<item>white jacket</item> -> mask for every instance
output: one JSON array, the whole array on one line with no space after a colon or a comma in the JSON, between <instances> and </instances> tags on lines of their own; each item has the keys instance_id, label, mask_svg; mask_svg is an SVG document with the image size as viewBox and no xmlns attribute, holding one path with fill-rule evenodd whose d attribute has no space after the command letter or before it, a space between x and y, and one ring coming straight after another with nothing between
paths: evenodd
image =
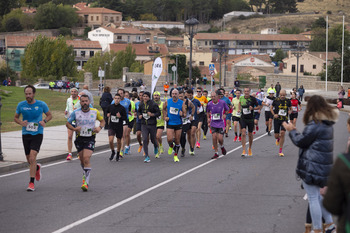
<instances>
[{"instance_id":1,"label":"white jacket","mask_svg":"<svg viewBox=\"0 0 350 233\"><path fill-rule=\"evenodd\" d=\"M81 107L79 98L78 100L75 104L74 106L73 101L72 97L71 97L69 98L68 98L66 103L66 107L65 111L67 112L67 119L73 111Z\"/></svg>"}]
</instances>

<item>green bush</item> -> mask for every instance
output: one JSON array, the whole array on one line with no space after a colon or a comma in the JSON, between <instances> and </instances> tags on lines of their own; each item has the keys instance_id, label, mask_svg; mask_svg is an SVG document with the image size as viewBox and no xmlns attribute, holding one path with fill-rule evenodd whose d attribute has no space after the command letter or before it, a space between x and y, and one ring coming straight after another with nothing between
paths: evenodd
<instances>
[{"instance_id":1,"label":"green bush","mask_svg":"<svg viewBox=\"0 0 350 233\"><path fill-rule=\"evenodd\" d=\"M58 29L59 35L65 36L69 35L67 36L72 36L72 30L70 28L64 27L62 27Z\"/></svg>"}]
</instances>

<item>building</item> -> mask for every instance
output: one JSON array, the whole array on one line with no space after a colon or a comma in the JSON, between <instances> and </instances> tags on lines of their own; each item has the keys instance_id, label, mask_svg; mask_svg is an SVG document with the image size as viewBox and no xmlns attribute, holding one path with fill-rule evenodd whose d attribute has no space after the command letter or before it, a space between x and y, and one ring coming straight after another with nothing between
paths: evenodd
<instances>
[{"instance_id":1,"label":"building","mask_svg":"<svg viewBox=\"0 0 350 233\"><path fill-rule=\"evenodd\" d=\"M218 43L224 43L229 55L240 54L268 54L276 52L277 49L281 49L285 51L291 50L294 46L304 46L308 48L312 40L303 35L295 34L279 34L275 35L263 34L243 34L221 33L197 33L194 37L193 44L194 48L203 49L212 49L215 51L216 48L218 48ZM185 34L184 39L184 45L189 48L189 40L187 40Z\"/></svg>"},{"instance_id":2,"label":"building","mask_svg":"<svg viewBox=\"0 0 350 233\"><path fill-rule=\"evenodd\" d=\"M166 37L165 42L166 40L166 45L169 47L183 47L184 45L184 39L182 37L178 37L172 36L174 37L168 36L170 37Z\"/></svg>"},{"instance_id":3,"label":"building","mask_svg":"<svg viewBox=\"0 0 350 233\"><path fill-rule=\"evenodd\" d=\"M162 21L126 21L122 23L125 24L132 24L133 26L145 28L157 29L164 28L169 29L178 28L184 31L185 27L184 23L180 22Z\"/></svg>"},{"instance_id":4,"label":"building","mask_svg":"<svg viewBox=\"0 0 350 233\"><path fill-rule=\"evenodd\" d=\"M21 59L24 55L25 50L26 46L36 38L35 36L6 36L5 41L6 50L6 54L9 64L8 62L10 68L15 71L18 72L22 71ZM81 69L84 64L86 63L89 58L93 56L98 52L102 52L102 49L99 43L94 41L72 40L67 40L66 42L68 46L73 46L75 58L75 62L77 63L77 69Z\"/></svg>"},{"instance_id":5,"label":"building","mask_svg":"<svg viewBox=\"0 0 350 233\"><path fill-rule=\"evenodd\" d=\"M326 62L326 52L304 52L300 58L299 56L299 75L303 75L305 73L309 73L313 75L317 75L323 71L325 70ZM283 60L284 65L283 70L283 75L292 75L296 74L297 64L297 59L289 50L288 57L284 59ZM336 52L328 52L328 66L335 58L339 58L341 56Z\"/></svg>"},{"instance_id":6,"label":"building","mask_svg":"<svg viewBox=\"0 0 350 233\"><path fill-rule=\"evenodd\" d=\"M278 33L277 29L273 28L268 28L261 30L261 33L259 34L278 34Z\"/></svg>"},{"instance_id":7,"label":"building","mask_svg":"<svg viewBox=\"0 0 350 233\"><path fill-rule=\"evenodd\" d=\"M117 26L120 26L122 21L122 13L117 11L112 10L105 8L91 8L87 5L83 3L79 3L74 6L72 6L79 10L76 12L83 20L83 26L87 26L92 28L93 29L98 28L102 26L105 26L111 23Z\"/></svg>"}]
</instances>

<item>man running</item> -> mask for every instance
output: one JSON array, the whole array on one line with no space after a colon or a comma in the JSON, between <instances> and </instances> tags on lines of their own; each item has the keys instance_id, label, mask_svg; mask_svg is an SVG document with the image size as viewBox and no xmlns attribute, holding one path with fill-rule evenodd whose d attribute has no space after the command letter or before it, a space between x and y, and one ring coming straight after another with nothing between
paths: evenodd
<instances>
[{"instance_id":1,"label":"man running","mask_svg":"<svg viewBox=\"0 0 350 233\"><path fill-rule=\"evenodd\" d=\"M291 104L290 100L286 99L286 91L287 90L283 89L280 92L280 97L277 97L273 102L270 108L270 110L274 117L274 128L276 143L277 146L279 146L279 156L282 157L284 156L282 150L285 138L285 131L286 131L282 124L283 122L287 122L288 124L288 116L291 112Z\"/></svg>"},{"instance_id":2,"label":"man running","mask_svg":"<svg viewBox=\"0 0 350 233\"><path fill-rule=\"evenodd\" d=\"M290 120L296 128L296 123L298 116L298 112L302 110L301 103L297 97L296 94L296 92L292 92L291 99L291 103L292 113L290 115Z\"/></svg>"},{"instance_id":3,"label":"man running","mask_svg":"<svg viewBox=\"0 0 350 233\"><path fill-rule=\"evenodd\" d=\"M22 140L27 161L29 164L30 181L28 186L27 191L35 191L34 182L35 180L40 181L41 177L41 165L37 163L36 159L40 149L42 143L44 127L46 126L46 123L52 119L52 115L46 103L42 101L35 99L36 88L31 85L27 85L24 89L26 100L21 102L17 105L16 112L14 117L14 121L18 124L22 126ZM43 120L42 118L43 112L47 117ZM22 115L22 120L20 119L20 115Z\"/></svg>"},{"instance_id":4,"label":"man running","mask_svg":"<svg viewBox=\"0 0 350 233\"><path fill-rule=\"evenodd\" d=\"M203 131L203 139L206 140L206 137L208 129L208 125L206 113L207 104L205 104L203 105L204 111L204 115L205 115L202 125L202 127L201 127ZM203 96L206 97L206 98L209 103L210 99L208 96L208 91L206 90L203 91Z\"/></svg>"},{"instance_id":5,"label":"man running","mask_svg":"<svg viewBox=\"0 0 350 233\"><path fill-rule=\"evenodd\" d=\"M207 98L202 94L202 88L198 87L197 90L197 94L195 98L197 100L200 102L200 105L198 109L198 115L196 114L198 118L198 126L196 130L195 136L197 137L196 147L199 148L200 148L201 130L204 120L206 117L204 109L208 102ZM194 104L198 103L197 102L197 101L193 103Z\"/></svg>"},{"instance_id":6,"label":"man running","mask_svg":"<svg viewBox=\"0 0 350 233\"><path fill-rule=\"evenodd\" d=\"M175 139L175 147L174 162L179 162L178 156L178 152L180 147L180 139L182 131L182 121L181 116L186 115L186 111L185 106L183 101L178 99L179 93L180 92L176 89L175 89L171 92L172 98L167 100L163 105L163 114L164 118L167 122L167 140L169 145L168 154L171 155L173 151L174 145L174 137Z\"/></svg>"},{"instance_id":7,"label":"man running","mask_svg":"<svg viewBox=\"0 0 350 233\"><path fill-rule=\"evenodd\" d=\"M158 106L160 110L161 115L157 117L157 123L156 128L157 126L157 131L156 136L159 147L158 153L157 153L155 158L159 158L161 153L162 155L164 151L162 143L162 135L164 130L165 124L163 116L163 111L162 111L164 103L160 100L160 94L157 90L153 93L154 101Z\"/></svg>"},{"instance_id":8,"label":"man running","mask_svg":"<svg viewBox=\"0 0 350 233\"><path fill-rule=\"evenodd\" d=\"M239 106L238 111L241 112L241 117L240 122L242 130L242 149L243 147L242 157L246 156L246 129L248 126L248 135L249 141L248 156L252 156L253 131L254 127L254 112L253 110L259 108L257 107L253 107L258 105L256 98L250 95L250 88L244 88L244 95L240 97L239 102Z\"/></svg>"},{"instance_id":9,"label":"man running","mask_svg":"<svg viewBox=\"0 0 350 233\"><path fill-rule=\"evenodd\" d=\"M95 146L95 135L100 132L103 128L105 124L103 117L97 109L89 107L90 101L88 95L82 95L80 99L81 108L74 111L73 112L68 119L68 121L66 124L67 128L76 132L77 136L75 142L74 142L78 152L81 163L81 166L83 170L83 183L81 187L82 191L88 191L90 175L91 171L91 166L90 159L94 150ZM101 122L99 127L95 127L95 121L97 120ZM76 127L72 126L72 121L76 121Z\"/></svg>"},{"instance_id":10,"label":"man running","mask_svg":"<svg viewBox=\"0 0 350 233\"><path fill-rule=\"evenodd\" d=\"M267 93L269 94L263 101L262 105L265 106L265 116L266 132L267 132L269 136L271 136L271 132L272 126L273 115L271 112L270 108L272 104L275 99L274 95L275 93L275 91L273 90L271 90Z\"/></svg>"},{"instance_id":11,"label":"man running","mask_svg":"<svg viewBox=\"0 0 350 233\"><path fill-rule=\"evenodd\" d=\"M131 136L131 132L134 126L135 122L135 115L136 111L135 106L135 102L132 100L134 96L127 91L125 91L125 99L129 99L130 103L129 109L128 120L128 126L126 135L127 137L125 150L125 154L129 154L130 152L130 146ZM131 99L130 95L132 96L132 98Z\"/></svg>"},{"instance_id":12,"label":"man running","mask_svg":"<svg viewBox=\"0 0 350 233\"><path fill-rule=\"evenodd\" d=\"M257 98L255 93L253 93L252 96L255 97L257 101L258 105L253 107L255 107L259 107L257 109L255 108L254 111L254 120L255 130L257 131L259 130L258 122L259 122L261 110L262 108L262 100L261 100ZM254 131L253 130L253 134L256 134L256 132Z\"/></svg>"},{"instance_id":13,"label":"man running","mask_svg":"<svg viewBox=\"0 0 350 233\"><path fill-rule=\"evenodd\" d=\"M235 137L233 141L236 142L238 141L241 142L241 133L242 133L240 121L241 116L241 112L237 110L239 110L239 99L241 95L241 90L239 89L237 89L235 93L236 97L232 99L231 104L232 102L233 107L232 116L232 120L234 125L234 129ZM239 136L238 134L237 127L239 127Z\"/></svg>"},{"instance_id":14,"label":"man running","mask_svg":"<svg viewBox=\"0 0 350 233\"><path fill-rule=\"evenodd\" d=\"M69 118L70 114L75 110L79 108L80 108L80 101L78 97L78 92L77 88L72 88L70 92L71 92L71 97L68 98L66 103L65 116L67 118ZM67 147L68 145L68 154L66 160L70 161L71 159L72 161L72 147L73 131L67 128L68 136ZM75 122L72 123L75 124Z\"/></svg>"},{"instance_id":15,"label":"man running","mask_svg":"<svg viewBox=\"0 0 350 233\"><path fill-rule=\"evenodd\" d=\"M136 115L136 132L137 140L139 144L138 152L139 154L142 150L143 145L142 143L142 139L141 134L142 136L141 129L141 121ZM136 113L137 113L139 106L140 103L143 102L143 97L144 91L140 91L139 94L139 98L138 96L139 101L135 103Z\"/></svg>"},{"instance_id":16,"label":"man running","mask_svg":"<svg viewBox=\"0 0 350 233\"><path fill-rule=\"evenodd\" d=\"M224 134L224 121L226 118L225 114L227 114L229 109L227 105L223 100L219 99L218 95L216 95L220 93L220 89L216 92L212 92L211 95L212 101L209 102L207 108L207 120L212 132L212 137L215 153L212 159L216 159L219 157L218 154L218 142L219 142L221 149L223 155L226 155L226 149L225 149L223 144L224 140L223 136Z\"/></svg>"},{"instance_id":17,"label":"man running","mask_svg":"<svg viewBox=\"0 0 350 233\"><path fill-rule=\"evenodd\" d=\"M179 99L183 101L184 101L185 105L186 115L182 117L182 122L183 126L182 127L182 131L180 141L182 149L181 153L181 157L183 157L185 156L186 136L187 134L188 141L190 145L191 139L191 121L193 121L194 117L194 111L191 110L196 108L195 107L191 101L186 97L187 98L184 97L185 93L182 91L180 91L179 94Z\"/></svg>"},{"instance_id":18,"label":"man running","mask_svg":"<svg viewBox=\"0 0 350 233\"><path fill-rule=\"evenodd\" d=\"M231 108L233 107L231 107L228 113L226 115L226 123L225 136L228 137L228 133L231 128L232 122L231 123L233 109ZM231 104L231 106L232 106L232 100L234 95L229 93L228 91L225 91L225 95L224 96L228 98Z\"/></svg>"},{"instance_id":19,"label":"man running","mask_svg":"<svg viewBox=\"0 0 350 233\"><path fill-rule=\"evenodd\" d=\"M168 82L165 82L164 87L163 85L164 89L164 99L166 100L167 99L167 95L169 88Z\"/></svg>"},{"instance_id":20,"label":"man running","mask_svg":"<svg viewBox=\"0 0 350 233\"><path fill-rule=\"evenodd\" d=\"M111 161L112 161L115 155L114 142L114 137L118 138L117 139L117 152L116 161L119 161L120 155L121 146L121 142L123 135L123 126L126 122L127 118L127 115L124 107L120 104L121 98L122 97L118 94L117 93L114 97L114 104L109 105L107 109L107 115L109 119L110 125L109 129L108 130L109 143L111 151L111 155L109 159Z\"/></svg>"},{"instance_id":21,"label":"man running","mask_svg":"<svg viewBox=\"0 0 350 233\"><path fill-rule=\"evenodd\" d=\"M194 147L200 148L200 143L199 145L198 141L196 146L196 133L198 126L199 122L198 118L198 114L203 112L203 108L201 105L201 104L197 98L196 100L193 96L193 90L190 89L186 91L187 97L193 104L196 107L192 109L190 109L191 115L193 111L194 113L194 117L192 121L191 122L191 135L189 143L190 143L190 149L189 153L190 155L194 155Z\"/></svg>"},{"instance_id":22,"label":"man running","mask_svg":"<svg viewBox=\"0 0 350 233\"><path fill-rule=\"evenodd\" d=\"M154 145L154 154L157 155L158 153L158 143L156 138L157 130L156 126L157 124L157 118L162 115L161 114L157 103L150 99L151 95L149 92L144 92L143 97L143 102L140 103L138 111L138 116L140 120L141 118L141 129L143 141L143 148L145 155L144 163L145 162L146 163L150 162L150 160L148 152L148 144L149 138L151 141Z\"/></svg>"}]
</instances>

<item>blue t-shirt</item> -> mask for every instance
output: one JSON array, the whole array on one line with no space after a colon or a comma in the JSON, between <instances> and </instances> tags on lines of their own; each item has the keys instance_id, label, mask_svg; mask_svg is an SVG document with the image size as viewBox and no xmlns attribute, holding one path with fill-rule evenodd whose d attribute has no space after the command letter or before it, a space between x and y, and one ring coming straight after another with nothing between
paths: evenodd
<instances>
[{"instance_id":1,"label":"blue t-shirt","mask_svg":"<svg viewBox=\"0 0 350 233\"><path fill-rule=\"evenodd\" d=\"M194 98L191 100L191 101L195 107L194 120L198 120L197 113L197 109L202 106L201 105L201 104L199 100ZM190 113L191 114L193 110L191 108Z\"/></svg>"},{"instance_id":2,"label":"blue t-shirt","mask_svg":"<svg viewBox=\"0 0 350 233\"><path fill-rule=\"evenodd\" d=\"M174 100L172 99L168 99L167 102L167 114L169 118L168 125L182 125L182 120L180 115L180 111L182 111L183 100L178 99L176 103L172 101Z\"/></svg>"},{"instance_id":3,"label":"blue t-shirt","mask_svg":"<svg viewBox=\"0 0 350 233\"><path fill-rule=\"evenodd\" d=\"M120 104L125 108L127 115L127 119L129 116L128 114L130 109L129 108L131 103L129 99L125 98L124 99L120 101ZM114 104L115 103L114 99L111 104Z\"/></svg>"},{"instance_id":4,"label":"blue t-shirt","mask_svg":"<svg viewBox=\"0 0 350 233\"><path fill-rule=\"evenodd\" d=\"M256 99L259 107L260 106L262 106L262 103L263 101L259 99ZM255 113L258 113L258 110L254 110ZM257 107L257 106L253 106L256 107Z\"/></svg>"},{"instance_id":5,"label":"blue t-shirt","mask_svg":"<svg viewBox=\"0 0 350 233\"><path fill-rule=\"evenodd\" d=\"M225 103L229 106L233 105L232 104L230 100L228 100L230 99L225 96L222 96L224 97L220 99L226 102Z\"/></svg>"},{"instance_id":6,"label":"blue t-shirt","mask_svg":"<svg viewBox=\"0 0 350 233\"><path fill-rule=\"evenodd\" d=\"M27 123L27 127L22 127L22 134L25 135L29 134L32 135L43 134L43 127L38 123L43 120L42 119L42 113L46 113L50 110L49 109L46 103L42 101L36 99L34 104L30 104L26 101L23 101L19 103L16 109L16 113L23 116L23 121L27 120L28 124Z\"/></svg>"}]
</instances>

